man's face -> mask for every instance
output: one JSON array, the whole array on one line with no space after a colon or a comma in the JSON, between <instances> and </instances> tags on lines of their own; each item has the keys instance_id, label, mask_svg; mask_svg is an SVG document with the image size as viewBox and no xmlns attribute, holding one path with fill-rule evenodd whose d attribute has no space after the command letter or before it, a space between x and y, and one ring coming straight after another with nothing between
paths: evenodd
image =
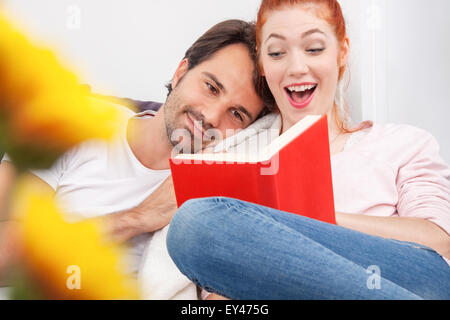
<instances>
[{"instance_id":1,"label":"man's face","mask_svg":"<svg viewBox=\"0 0 450 320\"><path fill-rule=\"evenodd\" d=\"M194 153L200 151L213 141L217 143L218 136L224 138L232 132L244 129L254 121L263 109L262 101L255 91L253 80L254 65L251 59L247 48L241 44L234 44L226 47L215 53L212 57L188 71L188 62L183 60L177 70L172 83L173 89L164 106L166 128L169 139L174 146L184 145L182 152L186 153L186 148Z\"/></svg>"}]
</instances>

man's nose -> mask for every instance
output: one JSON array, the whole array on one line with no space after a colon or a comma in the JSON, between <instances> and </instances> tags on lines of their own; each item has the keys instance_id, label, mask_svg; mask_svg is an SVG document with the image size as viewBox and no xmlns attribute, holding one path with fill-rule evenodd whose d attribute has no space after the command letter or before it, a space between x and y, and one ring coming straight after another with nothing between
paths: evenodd
<instances>
[{"instance_id":1,"label":"man's nose","mask_svg":"<svg viewBox=\"0 0 450 320\"><path fill-rule=\"evenodd\" d=\"M225 107L221 104L219 103L215 103L217 104L212 104L205 106L205 107L202 111L203 118L205 123L204 122L205 129L215 128L216 129L220 127L220 125L221 121L224 116L224 111Z\"/></svg>"}]
</instances>

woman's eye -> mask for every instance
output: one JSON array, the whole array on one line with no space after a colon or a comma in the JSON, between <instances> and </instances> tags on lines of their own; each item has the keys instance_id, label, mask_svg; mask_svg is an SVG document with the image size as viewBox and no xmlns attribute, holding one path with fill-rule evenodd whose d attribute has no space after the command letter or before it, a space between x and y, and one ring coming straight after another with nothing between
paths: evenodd
<instances>
[{"instance_id":1,"label":"woman's eye","mask_svg":"<svg viewBox=\"0 0 450 320\"><path fill-rule=\"evenodd\" d=\"M307 52L315 54L323 52L325 49L323 48L314 48L312 49L308 49Z\"/></svg>"},{"instance_id":2,"label":"woman's eye","mask_svg":"<svg viewBox=\"0 0 450 320\"><path fill-rule=\"evenodd\" d=\"M273 58L279 58L281 57L283 53L281 52L269 52L268 55Z\"/></svg>"}]
</instances>

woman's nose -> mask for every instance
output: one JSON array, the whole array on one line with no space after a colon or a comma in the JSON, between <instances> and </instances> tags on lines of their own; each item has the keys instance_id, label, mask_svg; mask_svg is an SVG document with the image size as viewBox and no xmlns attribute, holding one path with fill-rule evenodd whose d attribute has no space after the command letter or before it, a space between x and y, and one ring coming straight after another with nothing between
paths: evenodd
<instances>
[{"instance_id":1,"label":"woman's nose","mask_svg":"<svg viewBox=\"0 0 450 320\"><path fill-rule=\"evenodd\" d=\"M289 59L288 66L288 72L289 76L296 77L298 77L306 74L309 72L309 68L307 62L307 61L303 55L299 54L292 54Z\"/></svg>"}]
</instances>

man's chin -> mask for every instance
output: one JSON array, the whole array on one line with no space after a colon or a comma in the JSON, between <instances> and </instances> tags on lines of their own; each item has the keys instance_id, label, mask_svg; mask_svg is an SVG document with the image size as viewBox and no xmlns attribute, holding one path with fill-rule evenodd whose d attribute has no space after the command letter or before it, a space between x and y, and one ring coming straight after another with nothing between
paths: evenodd
<instances>
[{"instance_id":1,"label":"man's chin","mask_svg":"<svg viewBox=\"0 0 450 320\"><path fill-rule=\"evenodd\" d=\"M167 133L170 141L173 147L176 154L195 154L200 152L206 148L208 148L213 145L216 140L219 140L214 137L206 140L202 139L208 136L197 137L189 129L185 127L181 127L177 129L173 129L173 127L168 127Z\"/></svg>"},{"instance_id":2,"label":"man's chin","mask_svg":"<svg viewBox=\"0 0 450 320\"><path fill-rule=\"evenodd\" d=\"M201 140L196 143L192 143L187 145L183 145L183 143L181 142L174 144L174 149L177 154L196 154L202 152L203 150L211 148L214 145L210 143L206 144L201 144Z\"/></svg>"},{"instance_id":3,"label":"man's chin","mask_svg":"<svg viewBox=\"0 0 450 320\"><path fill-rule=\"evenodd\" d=\"M174 150L177 154L194 154L199 152L203 150L205 146L203 146L201 141L197 141L191 142L193 141L193 137L190 138L192 139L187 139L190 141L185 143L184 142L179 140L175 141L171 140Z\"/></svg>"}]
</instances>

